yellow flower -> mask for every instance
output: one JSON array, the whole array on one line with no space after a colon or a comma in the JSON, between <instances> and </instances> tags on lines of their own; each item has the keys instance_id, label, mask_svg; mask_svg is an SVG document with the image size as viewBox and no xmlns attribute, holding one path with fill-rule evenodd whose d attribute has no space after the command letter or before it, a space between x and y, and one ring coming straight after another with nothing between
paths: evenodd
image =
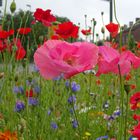
<instances>
[{"instance_id":1,"label":"yellow flower","mask_svg":"<svg viewBox=\"0 0 140 140\"><path fill-rule=\"evenodd\" d=\"M85 135L89 137L91 136L91 133L87 132L85 132Z\"/></svg>"}]
</instances>

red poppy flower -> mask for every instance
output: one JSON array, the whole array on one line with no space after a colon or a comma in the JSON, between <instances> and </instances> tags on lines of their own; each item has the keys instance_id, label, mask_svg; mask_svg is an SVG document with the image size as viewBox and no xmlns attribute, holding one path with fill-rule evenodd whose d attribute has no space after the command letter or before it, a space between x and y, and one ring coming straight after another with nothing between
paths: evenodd
<instances>
[{"instance_id":1,"label":"red poppy flower","mask_svg":"<svg viewBox=\"0 0 140 140\"><path fill-rule=\"evenodd\" d=\"M22 48L19 48L16 52L16 60L20 60L23 59L26 54L26 53L25 49L21 47Z\"/></svg>"},{"instance_id":2,"label":"red poppy flower","mask_svg":"<svg viewBox=\"0 0 140 140\"><path fill-rule=\"evenodd\" d=\"M137 92L131 96L130 99L131 108L132 110L136 110L136 109L140 108L140 92Z\"/></svg>"},{"instance_id":3,"label":"red poppy flower","mask_svg":"<svg viewBox=\"0 0 140 140\"><path fill-rule=\"evenodd\" d=\"M110 47L115 48L113 49L117 49L118 45L118 43L114 42L104 42L104 45Z\"/></svg>"},{"instance_id":4,"label":"red poppy flower","mask_svg":"<svg viewBox=\"0 0 140 140\"><path fill-rule=\"evenodd\" d=\"M117 33L118 35L119 25L111 22L110 24L106 25L107 30L109 31L112 37L116 37Z\"/></svg>"},{"instance_id":5,"label":"red poppy flower","mask_svg":"<svg viewBox=\"0 0 140 140\"><path fill-rule=\"evenodd\" d=\"M20 60L24 58L26 54L26 52L20 41L20 39L14 39L13 43L14 41L14 43L11 44L9 49L12 51L12 46L14 46L14 44L17 48L15 55L15 59L18 60Z\"/></svg>"},{"instance_id":6,"label":"red poppy flower","mask_svg":"<svg viewBox=\"0 0 140 140\"><path fill-rule=\"evenodd\" d=\"M26 91L26 97L33 97L33 90L31 89L28 91Z\"/></svg>"},{"instance_id":7,"label":"red poppy flower","mask_svg":"<svg viewBox=\"0 0 140 140\"><path fill-rule=\"evenodd\" d=\"M140 121L140 115L134 114L133 117L134 120Z\"/></svg>"},{"instance_id":8,"label":"red poppy flower","mask_svg":"<svg viewBox=\"0 0 140 140\"><path fill-rule=\"evenodd\" d=\"M122 46L121 51L123 52L127 50L127 46Z\"/></svg>"},{"instance_id":9,"label":"red poppy flower","mask_svg":"<svg viewBox=\"0 0 140 140\"><path fill-rule=\"evenodd\" d=\"M130 89L135 89L136 87L137 86L133 84L129 86L132 88Z\"/></svg>"},{"instance_id":10,"label":"red poppy flower","mask_svg":"<svg viewBox=\"0 0 140 140\"><path fill-rule=\"evenodd\" d=\"M9 37L10 36L14 34L14 30L12 29L11 28L8 32Z\"/></svg>"},{"instance_id":11,"label":"red poppy flower","mask_svg":"<svg viewBox=\"0 0 140 140\"><path fill-rule=\"evenodd\" d=\"M91 28L87 29L89 30L83 30L85 29L81 30L81 31L83 35L87 35L86 36L91 34Z\"/></svg>"},{"instance_id":12,"label":"red poppy flower","mask_svg":"<svg viewBox=\"0 0 140 140\"><path fill-rule=\"evenodd\" d=\"M65 39L67 39L71 37L73 38L77 38L78 37L78 33L79 27L75 25L71 22L65 22L63 23L62 23L58 25L58 29L56 29L56 33L61 37Z\"/></svg>"},{"instance_id":13,"label":"red poppy flower","mask_svg":"<svg viewBox=\"0 0 140 140\"><path fill-rule=\"evenodd\" d=\"M50 26L51 24L51 23L56 21L56 17L51 14L51 10L49 9L45 11L39 8L37 8L34 14L35 20L36 20L43 23L45 26Z\"/></svg>"},{"instance_id":14,"label":"red poppy flower","mask_svg":"<svg viewBox=\"0 0 140 140\"><path fill-rule=\"evenodd\" d=\"M1 30L0 33L0 39L7 39L9 35L7 31Z\"/></svg>"},{"instance_id":15,"label":"red poppy flower","mask_svg":"<svg viewBox=\"0 0 140 140\"><path fill-rule=\"evenodd\" d=\"M99 79L97 80L96 81L96 85L100 85L101 84L101 80Z\"/></svg>"},{"instance_id":16,"label":"red poppy flower","mask_svg":"<svg viewBox=\"0 0 140 140\"><path fill-rule=\"evenodd\" d=\"M58 40L60 37L57 35L53 35L52 34L51 39L56 40Z\"/></svg>"},{"instance_id":17,"label":"red poppy flower","mask_svg":"<svg viewBox=\"0 0 140 140\"><path fill-rule=\"evenodd\" d=\"M137 48L139 48L140 50L140 42L137 43Z\"/></svg>"},{"instance_id":18,"label":"red poppy flower","mask_svg":"<svg viewBox=\"0 0 140 140\"><path fill-rule=\"evenodd\" d=\"M2 41L4 40L0 40L0 52L1 52L6 49L7 46L6 41L7 40Z\"/></svg>"},{"instance_id":19,"label":"red poppy flower","mask_svg":"<svg viewBox=\"0 0 140 140\"><path fill-rule=\"evenodd\" d=\"M138 140L140 140L140 123L139 121L138 125L134 126L134 129L131 131L130 132L132 135L138 138Z\"/></svg>"},{"instance_id":20,"label":"red poppy flower","mask_svg":"<svg viewBox=\"0 0 140 140\"><path fill-rule=\"evenodd\" d=\"M29 27L25 28L21 28L17 29L18 32L23 35L27 35L30 31L31 33L31 28L27 28Z\"/></svg>"},{"instance_id":21,"label":"red poppy flower","mask_svg":"<svg viewBox=\"0 0 140 140\"><path fill-rule=\"evenodd\" d=\"M128 81L132 78L131 74L130 73L126 75L125 80Z\"/></svg>"}]
</instances>

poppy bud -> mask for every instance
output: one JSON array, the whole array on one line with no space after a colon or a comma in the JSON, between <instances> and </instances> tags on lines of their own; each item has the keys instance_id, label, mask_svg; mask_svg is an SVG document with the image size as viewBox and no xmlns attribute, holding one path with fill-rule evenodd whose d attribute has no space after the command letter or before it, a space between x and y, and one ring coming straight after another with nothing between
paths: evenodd
<instances>
[{"instance_id":1,"label":"poppy bud","mask_svg":"<svg viewBox=\"0 0 140 140\"><path fill-rule=\"evenodd\" d=\"M130 85L126 84L125 83L124 88L127 94L130 92Z\"/></svg>"},{"instance_id":2,"label":"poppy bud","mask_svg":"<svg viewBox=\"0 0 140 140\"><path fill-rule=\"evenodd\" d=\"M94 19L94 25L95 27L97 23Z\"/></svg>"},{"instance_id":3,"label":"poppy bud","mask_svg":"<svg viewBox=\"0 0 140 140\"><path fill-rule=\"evenodd\" d=\"M10 6L10 9L11 13L14 13L16 9L16 5L15 0L13 0L13 1Z\"/></svg>"},{"instance_id":4,"label":"poppy bud","mask_svg":"<svg viewBox=\"0 0 140 140\"><path fill-rule=\"evenodd\" d=\"M102 17L104 14L104 12L101 12Z\"/></svg>"},{"instance_id":5,"label":"poppy bud","mask_svg":"<svg viewBox=\"0 0 140 140\"><path fill-rule=\"evenodd\" d=\"M98 35L100 34L96 33L96 37L100 36Z\"/></svg>"},{"instance_id":6,"label":"poppy bud","mask_svg":"<svg viewBox=\"0 0 140 140\"><path fill-rule=\"evenodd\" d=\"M101 30L101 31L104 35L105 32L104 27L102 27Z\"/></svg>"}]
</instances>

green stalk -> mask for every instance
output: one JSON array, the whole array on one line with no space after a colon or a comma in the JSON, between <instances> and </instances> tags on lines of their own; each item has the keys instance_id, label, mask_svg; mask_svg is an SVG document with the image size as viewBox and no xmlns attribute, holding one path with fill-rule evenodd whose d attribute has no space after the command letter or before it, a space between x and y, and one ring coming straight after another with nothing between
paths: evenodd
<instances>
[{"instance_id":1,"label":"green stalk","mask_svg":"<svg viewBox=\"0 0 140 140\"><path fill-rule=\"evenodd\" d=\"M2 30L4 28L4 24L6 15L7 4L7 0L5 0L5 4L4 11L4 16L2 22Z\"/></svg>"},{"instance_id":2,"label":"green stalk","mask_svg":"<svg viewBox=\"0 0 140 140\"><path fill-rule=\"evenodd\" d=\"M122 140L123 132L124 116L124 94L123 85L123 81L121 73L120 65L118 65L119 74L119 78L120 82L119 80L120 84L120 92L121 94L120 99L121 103L120 104L121 112L120 125L119 130L120 128L120 132L119 135L120 133L119 137L120 135L119 139Z\"/></svg>"},{"instance_id":3,"label":"green stalk","mask_svg":"<svg viewBox=\"0 0 140 140\"><path fill-rule=\"evenodd\" d=\"M126 111L125 120L124 133L124 140L127 140L127 126L128 114L128 94L127 92L126 103Z\"/></svg>"},{"instance_id":4,"label":"green stalk","mask_svg":"<svg viewBox=\"0 0 140 140\"><path fill-rule=\"evenodd\" d=\"M80 138L81 139L82 139L80 129L78 118L76 112L74 108L74 103L72 101L72 107L75 119L77 121L78 125L78 131ZM69 90L70 96L72 96L72 93L70 87ZM70 82L71 84L71 80L70 78Z\"/></svg>"}]
</instances>

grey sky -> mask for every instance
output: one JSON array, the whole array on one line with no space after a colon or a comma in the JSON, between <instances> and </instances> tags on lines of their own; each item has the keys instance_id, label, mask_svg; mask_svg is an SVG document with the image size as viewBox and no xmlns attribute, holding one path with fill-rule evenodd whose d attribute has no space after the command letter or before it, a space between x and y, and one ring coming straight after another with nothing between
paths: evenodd
<instances>
[{"instance_id":1,"label":"grey sky","mask_svg":"<svg viewBox=\"0 0 140 140\"><path fill-rule=\"evenodd\" d=\"M109 22L109 2L104 1L100 0L15 0L17 4L17 9L26 9L24 10L30 9L25 5L27 4L31 5L31 10L34 11L35 11L36 8L43 8L44 10L49 9L51 9L53 14L60 16L64 16L69 18L71 20L76 24L79 22L81 23L82 28L84 28L84 23L85 23L84 19L84 15L87 14L87 19L89 27L91 24L91 19L94 18L97 20L97 31L100 32L100 28L102 27L101 12L104 11L104 20L105 24L108 24ZM117 16L121 25L130 23L128 22L131 21L135 21L136 16L137 17L140 17L139 10L140 4L140 0L116 0L116 2ZM8 4L9 3L13 0L8 0Z\"/></svg>"}]
</instances>

